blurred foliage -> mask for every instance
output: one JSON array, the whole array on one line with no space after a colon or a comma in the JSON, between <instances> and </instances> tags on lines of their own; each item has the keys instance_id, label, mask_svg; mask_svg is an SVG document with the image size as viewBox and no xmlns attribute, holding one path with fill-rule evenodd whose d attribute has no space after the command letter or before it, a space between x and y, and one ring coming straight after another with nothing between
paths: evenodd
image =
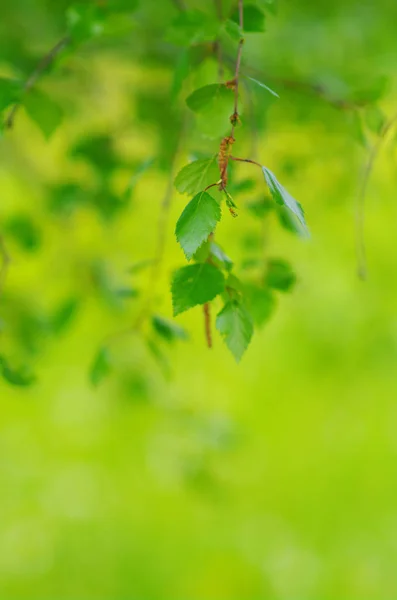
<instances>
[{"instance_id":1,"label":"blurred foliage","mask_svg":"<svg viewBox=\"0 0 397 600\"><path fill-rule=\"evenodd\" d=\"M0 275L0 396L2 400L0 534L0 597L24 600L107 598L177 599L374 600L397 597L394 496L397 488L395 465L397 323L395 161L395 28L397 5L384 1L253 0L245 2L243 29L233 0L104 0L92 1L4 0L0 22L0 191L0 248L3 265ZM216 158L222 138L229 134L237 46L244 35L240 83L240 119L232 154L265 164L269 190L255 164L229 162L227 199L214 187L207 191L222 207L222 220L212 204L211 218L201 211L199 224L180 220L193 196L218 179ZM363 247L354 230L355 219L360 227L364 207L368 278L364 284L356 277L356 252L362 264ZM206 348L202 307L172 316L209 299L214 348ZM257 331L239 367L225 350L221 336L239 360L256 327ZM195 255L189 265L173 234L178 218L186 255ZM209 274L199 287L192 285L192 275ZM301 239L306 222L312 239Z\"/></svg>"}]
</instances>

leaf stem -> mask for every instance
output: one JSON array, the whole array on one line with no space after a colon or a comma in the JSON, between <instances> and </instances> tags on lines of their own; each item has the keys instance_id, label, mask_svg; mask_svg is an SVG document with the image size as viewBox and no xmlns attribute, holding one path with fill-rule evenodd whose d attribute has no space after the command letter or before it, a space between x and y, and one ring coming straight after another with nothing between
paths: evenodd
<instances>
[{"instance_id":1,"label":"leaf stem","mask_svg":"<svg viewBox=\"0 0 397 600\"><path fill-rule=\"evenodd\" d=\"M262 169L262 165L258 162L254 160L250 159L246 159L238 157L230 156L230 160L241 162L244 162L256 165L257 166Z\"/></svg>"}]
</instances>

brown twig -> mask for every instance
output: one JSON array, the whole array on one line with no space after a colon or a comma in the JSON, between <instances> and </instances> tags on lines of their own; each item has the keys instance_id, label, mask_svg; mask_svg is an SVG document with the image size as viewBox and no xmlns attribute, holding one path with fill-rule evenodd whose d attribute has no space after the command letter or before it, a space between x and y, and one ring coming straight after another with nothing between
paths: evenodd
<instances>
[{"instance_id":1,"label":"brown twig","mask_svg":"<svg viewBox=\"0 0 397 600\"><path fill-rule=\"evenodd\" d=\"M208 302L203 305L204 318L205 328L205 335L208 348L212 348L212 339L211 324L210 307L210 303Z\"/></svg>"},{"instance_id":2,"label":"brown twig","mask_svg":"<svg viewBox=\"0 0 397 600\"><path fill-rule=\"evenodd\" d=\"M30 91L45 70L49 67L64 48L69 44L70 40L69 36L65 36L43 57L33 72L26 81L24 85L24 92L26 93ZM15 117L21 105L21 102L17 102L11 109L6 119L4 124L6 128L11 129L14 123Z\"/></svg>"},{"instance_id":3,"label":"brown twig","mask_svg":"<svg viewBox=\"0 0 397 600\"><path fill-rule=\"evenodd\" d=\"M250 159L245 159L237 157L231 156L230 155L230 160L241 162L245 162L248 163L253 164L261 168L262 168L262 165L258 162L254 160Z\"/></svg>"},{"instance_id":4,"label":"brown twig","mask_svg":"<svg viewBox=\"0 0 397 600\"><path fill-rule=\"evenodd\" d=\"M397 122L397 113L395 113L383 126L378 138L371 150L363 169L361 182L356 199L356 244L357 266L357 272L360 279L365 280L367 276L367 266L365 240L364 232L365 218L365 200L370 176L373 170L375 161L388 134L393 127Z\"/></svg>"}]
</instances>

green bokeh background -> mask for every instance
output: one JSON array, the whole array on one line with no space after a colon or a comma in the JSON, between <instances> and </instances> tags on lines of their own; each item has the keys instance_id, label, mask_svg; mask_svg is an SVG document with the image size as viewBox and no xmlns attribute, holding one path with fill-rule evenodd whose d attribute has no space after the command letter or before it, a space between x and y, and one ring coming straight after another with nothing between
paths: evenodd
<instances>
[{"instance_id":1,"label":"green bokeh background","mask_svg":"<svg viewBox=\"0 0 397 600\"><path fill-rule=\"evenodd\" d=\"M5 297L18 299L41 314L52 309L61 298L77 295L82 305L70 327L55 339L42 338L29 360L39 378L33 387L22 391L0 381L0 597L9 600L260 600L390 600L397 597L397 374L397 252L396 153L392 135L384 145L371 176L366 203L366 236L369 276L365 283L356 278L354 208L359 176L369 150L358 144L346 113L313 94L283 86L279 80L322 81L331 89L363 87L379 75L388 76L388 92L379 104L387 115L394 113L397 7L391 2L281 2L278 17L269 17L266 35L247 38L245 62L267 71L281 97L268 111L266 128L259 131L259 156L303 204L313 238L303 242L270 221L266 239L266 255L288 258L299 280L292 294L280 295L275 315L255 337L238 368L218 337L211 352L205 346L201 310L195 309L177 319L191 334L191 340L166 349L172 373L164 376L139 335L121 336L112 343L114 374L96 390L86 376L94 354L107 336L128 326L139 309L139 299L110 308L90 286L87 265L101 258L118 281L144 289L147 275L125 275L132 262L153 256L159 209L167 184L167 169L152 168L141 177L128 208L106 225L94 210L84 207L63 220L48 213L49 189L63 181L83 181L89 186L100 177L93 166L70 157L69 148L84 136L106 133L126 165L115 169L110 182L116 195L123 191L133 164L156 156L166 137L158 110L167 111L175 48L168 49L162 65L159 32L176 14L170 2L147 2L137 15L153 29L138 28L134 39L97 41L66 59L60 72L45 77L41 85L61 103L68 117L48 143L22 109L13 132L0 141L0 216L4 223L12 214L29 214L40 230L41 243L36 252L25 253L10 239L11 262ZM24 76L62 33L65 3L5 1L0 29L0 64L3 75ZM216 237L238 265L262 227L243 208L253 197L248 193L238 198L239 219L224 218ZM172 231L186 200L175 192L166 231L166 255L156 293L156 310L170 318L169 278L173 269L185 263ZM158 111L152 121L144 118L142 98L151 98ZM20 358L5 328L0 345ZM249 137L243 126L240 155L249 152ZM199 140L201 151L214 152L216 141ZM192 148L187 144L177 162L182 167ZM252 174L249 165L238 167L240 176ZM256 199L264 183L258 175Z\"/></svg>"}]
</instances>

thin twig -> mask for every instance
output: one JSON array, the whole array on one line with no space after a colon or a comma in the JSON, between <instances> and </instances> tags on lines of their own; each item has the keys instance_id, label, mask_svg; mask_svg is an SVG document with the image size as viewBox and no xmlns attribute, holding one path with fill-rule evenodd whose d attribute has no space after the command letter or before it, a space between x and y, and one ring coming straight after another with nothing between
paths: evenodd
<instances>
[{"instance_id":1,"label":"thin twig","mask_svg":"<svg viewBox=\"0 0 397 600\"><path fill-rule=\"evenodd\" d=\"M9 265L11 260L7 250L4 238L0 233L0 255L2 260L2 264L0 270L0 298L3 292L5 283L7 276Z\"/></svg>"},{"instance_id":2,"label":"thin twig","mask_svg":"<svg viewBox=\"0 0 397 600\"><path fill-rule=\"evenodd\" d=\"M383 126L378 138L371 150L363 169L361 182L356 199L356 209L355 213L356 229L356 243L357 265L357 272L360 279L365 280L367 276L367 268L366 251L364 230L365 220L365 202L369 179L373 170L375 161L388 134L397 121L397 113L395 113Z\"/></svg>"},{"instance_id":3,"label":"thin twig","mask_svg":"<svg viewBox=\"0 0 397 600\"><path fill-rule=\"evenodd\" d=\"M64 48L69 44L70 40L69 36L65 36L43 57L35 69L26 81L24 85L24 89L25 93L29 92L33 87L44 71L49 67ZM21 105L20 101L12 107L4 124L6 128L11 129L14 123L15 117Z\"/></svg>"},{"instance_id":4,"label":"thin twig","mask_svg":"<svg viewBox=\"0 0 397 600\"><path fill-rule=\"evenodd\" d=\"M237 157L231 156L230 155L230 160L241 162L245 162L248 163L253 164L261 168L262 168L262 165L258 162L254 160L250 159L245 159Z\"/></svg>"},{"instance_id":5,"label":"thin twig","mask_svg":"<svg viewBox=\"0 0 397 600\"><path fill-rule=\"evenodd\" d=\"M208 348L212 348L212 339L211 324L210 307L210 303L208 302L203 305L204 318L205 328L205 335Z\"/></svg>"},{"instance_id":6,"label":"thin twig","mask_svg":"<svg viewBox=\"0 0 397 600\"><path fill-rule=\"evenodd\" d=\"M237 55L235 70L234 85L234 112L231 119L232 123L232 128L230 136L232 138L234 138L234 133L235 127L239 121L238 105L239 85L239 79L243 46L244 42L244 38L242 36L239 41ZM241 36L243 31L244 21L244 13L243 0L239 0L238 8L239 16L239 24L241 31Z\"/></svg>"}]
</instances>

